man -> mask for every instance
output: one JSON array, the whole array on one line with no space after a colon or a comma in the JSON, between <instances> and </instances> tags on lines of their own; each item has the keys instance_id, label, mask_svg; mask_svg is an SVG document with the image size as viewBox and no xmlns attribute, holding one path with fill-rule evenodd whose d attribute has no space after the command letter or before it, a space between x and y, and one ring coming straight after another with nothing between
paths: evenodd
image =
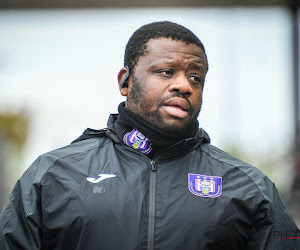
<instances>
[{"instance_id":1,"label":"man","mask_svg":"<svg viewBox=\"0 0 300 250\"><path fill-rule=\"evenodd\" d=\"M0 217L0 249L199 249L300 249L299 231L279 196L274 184L257 169L210 145L208 136L202 129L198 129L197 118L201 108L203 87L208 67L207 58L203 44L191 31L180 25L169 22L156 22L144 26L137 30L130 39L126 47L124 68L119 71L118 78L120 91L127 101L119 105L119 114L110 115L107 128L102 130L86 130L84 134L70 145L43 155L34 162L17 183Z\"/></svg>"}]
</instances>

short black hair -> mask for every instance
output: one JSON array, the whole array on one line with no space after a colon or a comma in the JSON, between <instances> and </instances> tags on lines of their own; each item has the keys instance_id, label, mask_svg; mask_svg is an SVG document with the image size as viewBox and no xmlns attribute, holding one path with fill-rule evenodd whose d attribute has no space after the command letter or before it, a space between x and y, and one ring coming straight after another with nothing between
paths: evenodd
<instances>
[{"instance_id":1,"label":"short black hair","mask_svg":"<svg viewBox=\"0 0 300 250\"><path fill-rule=\"evenodd\" d=\"M204 46L200 40L193 32L181 25L168 21L161 21L147 24L141 27L133 33L126 46L124 60L124 66L128 66L132 74L138 61L141 56L145 55L146 45L149 40L155 38L170 38L177 41L181 41L187 44L195 44L202 48L204 53L206 57L207 65L207 71L208 69L208 63L206 54Z\"/></svg>"}]
</instances>

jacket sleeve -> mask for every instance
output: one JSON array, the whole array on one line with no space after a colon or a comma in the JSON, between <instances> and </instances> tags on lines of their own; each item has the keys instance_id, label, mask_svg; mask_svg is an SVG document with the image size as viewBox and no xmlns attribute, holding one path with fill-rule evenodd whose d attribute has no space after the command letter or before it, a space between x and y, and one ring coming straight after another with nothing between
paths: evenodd
<instances>
[{"instance_id":1,"label":"jacket sleeve","mask_svg":"<svg viewBox=\"0 0 300 250\"><path fill-rule=\"evenodd\" d=\"M274 184L272 182L272 187L270 187L265 201L261 205L257 212L256 219L255 227L253 228L251 237L248 243L247 249L252 250L264 249L268 250L281 249L300 249L300 238L294 238L296 237L300 237L300 232L298 228L293 219L289 213L278 192Z\"/></svg>"},{"instance_id":2,"label":"jacket sleeve","mask_svg":"<svg viewBox=\"0 0 300 250\"><path fill-rule=\"evenodd\" d=\"M0 250L25 249L42 249L41 228L42 219L41 215L40 194L40 186L36 180L36 174L40 159L39 157L25 172L15 185L3 210L0 216Z\"/></svg>"}]
</instances>

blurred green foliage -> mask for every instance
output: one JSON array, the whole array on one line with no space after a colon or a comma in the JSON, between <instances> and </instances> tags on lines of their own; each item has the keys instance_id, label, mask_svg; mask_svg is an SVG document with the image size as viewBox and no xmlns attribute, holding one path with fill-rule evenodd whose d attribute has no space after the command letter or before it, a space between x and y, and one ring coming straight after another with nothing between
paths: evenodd
<instances>
[{"instance_id":1,"label":"blurred green foliage","mask_svg":"<svg viewBox=\"0 0 300 250\"><path fill-rule=\"evenodd\" d=\"M23 113L4 112L6 113L0 113L0 136L6 141L14 146L17 150L21 150L23 147L26 141L28 135L29 127L29 119L27 115Z\"/></svg>"}]
</instances>

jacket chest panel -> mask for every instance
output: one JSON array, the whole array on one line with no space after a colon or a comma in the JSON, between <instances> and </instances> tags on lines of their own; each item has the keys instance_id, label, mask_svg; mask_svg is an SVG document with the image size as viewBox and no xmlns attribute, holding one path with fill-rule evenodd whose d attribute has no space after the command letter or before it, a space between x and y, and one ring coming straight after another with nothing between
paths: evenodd
<instances>
[{"instance_id":1,"label":"jacket chest panel","mask_svg":"<svg viewBox=\"0 0 300 250\"><path fill-rule=\"evenodd\" d=\"M214 165L199 160L199 165L189 163L195 160L190 158L182 161L178 160L171 165L164 165L157 164L156 183L156 202L155 241L158 249L180 249L189 245L190 249L210 247L208 249L243 249L251 232L255 210L259 201L255 198L260 196L257 190L245 175L237 171L228 169L223 170ZM191 193L189 189L189 173L210 176L218 176L222 177L222 194L218 197L214 198L197 196Z\"/></svg>"},{"instance_id":2,"label":"jacket chest panel","mask_svg":"<svg viewBox=\"0 0 300 250\"><path fill-rule=\"evenodd\" d=\"M73 164L68 166L64 163L57 166L60 170L50 172L44 183L42 195L44 230L45 237L52 241L54 247L56 242L67 242L59 239L74 238L74 235L81 236L85 243L91 249L97 249L98 245L92 245L98 242L110 249L115 249L121 246L125 249L141 249L147 246L149 239L153 237L153 244L155 248L166 249L170 248L179 249L189 246L189 249L205 247L214 242L229 242L231 249L241 249L248 236L251 225L250 217L244 210L235 211L240 197L234 200L234 183L226 180L239 177L230 172L221 170L216 166L197 154L190 154L183 157L167 161L151 161L146 157L138 157L134 153L125 157L116 157L111 160L96 159L87 162L85 166ZM191 193L189 189L189 181L188 177L190 173L212 176L223 176L222 186L223 192L221 196L216 198L200 197ZM234 222L239 220L243 220L242 226ZM225 233L221 228L230 228ZM77 239L73 239L74 247L77 243ZM63 228L73 228L69 232ZM156 171L151 170L155 165Z\"/></svg>"},{"instance_id":3,"label":"jacket chest panel","mask_svg":"<svg viewBox=\"0 0 300 250\"><path fill-rule=\"evenodd\" d=\"M48 242L52 242L53 245L48 247L56 246L57 242L67 242L69 238L75 249L81 236L80 242L87 244L82 248L99 249L99 245L94 245L95 241L110 249L115 249L121 245L126 249L133 249L133 246L138 246L145 233L149 182L150 162L140 162L135 164L115 161L112 164L105 163L102 165L87 166L84 171L82 166L73 165L68 167L65 163L59 170L54 169L48 173L44 180L42 190L43 224L43 233ZM61 245L59 249L65 248ZM66 230L71 227L73 230Z\"/></svg>"}]
</instances>

